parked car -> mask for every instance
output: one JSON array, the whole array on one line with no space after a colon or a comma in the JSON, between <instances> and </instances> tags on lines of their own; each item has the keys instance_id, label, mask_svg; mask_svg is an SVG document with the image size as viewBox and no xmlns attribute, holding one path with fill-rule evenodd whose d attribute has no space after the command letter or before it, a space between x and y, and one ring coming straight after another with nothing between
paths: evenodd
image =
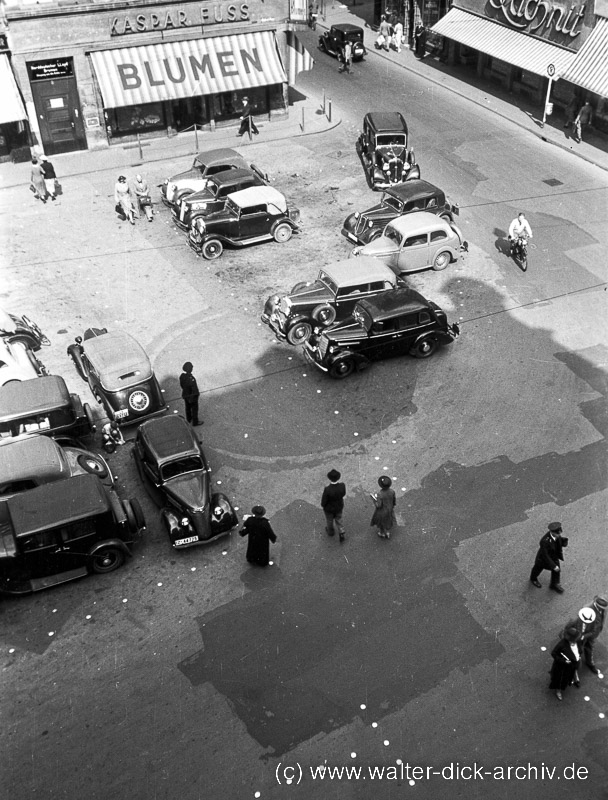
<instances>
[{"instance_id":1,"label":"parked car","mask_svg":"<svg viewBox=\"0 0 608 800\"><path fill-rule=\"evenodd\" d=\"M0 593L19 595L41 590L94 573L108 573L120 567L131 553L131 548L145 528L145 521L137 500L121 502L115 493L109 490L93 475L80 475L70 479L50 483L17 494L0 505Z\"/></svg>"},{"instance_id":2,"label":"parked car","mask_svg":"<svg viewBox=\"0 0 608 800\"><path fill-rule=\"evenodd\" d=\"M400 288L380 294L374 298L357 303L351 317L313 335L304 346L304 355L309 362L336 379L343 379L355 371L365 369L372 361L409 354L417 358L426 358L432 355L440 344L449 344L457 338L460 332L458 324L448 325L446 314L440 307L414 290L407 288Z\"/></svg>"},{"instance_id":3,"label":"parked car","mask_svg":"<svg viewBox=\"0 0 608 800\"><path fill-rule=\"evenodd\" d=\"M418 211L427 211L440 217L448 222L454 222L454 216L459 215L459 207L448 200L441 189L425 181L418 179L390 187L384 191L380 202L363 212L354 212L345 219L341 234L353 242L362 246L381 236L387 223L400 216Z\"/></svg>"},{"instance_id":4,"label":"parked car","mask_svg":"<svg viewBox=\"0 0 608 800\"><path fill-rule=\"evenodd\" d=\"M156 503L162 507L161 516L173 547L177 549L208 543L227 533L238 524L237 515L228 498L222 493L211 493L211 471L200 443L192 428L181 416L169 416L144 422L137 430L133 454L139 474Z\"/></svg>"},{"instance_id":5,"label":"parked car","mask_svg":"<svg viewBox=\"0 0 608 800\"><path fill-rule=\"evenodd\" d=\"M321 328L349 315L358 301L373 297L379 293L395 288L402 283L392 270L377 259L361 257L362 259L341 261L322 268L314 282L302 282L295 285L289 295L273 295L267 299L261 319L267 324L279 339L285 339L292 345L302 344L309 338L315 327Z\"/></svg>"},{"instance_id":6,"label":"parked car","mask_svg":"<svg viewBox=\"0 0 608 800\"><path fill-rule=\"evenodd\" d=\"M364 116L363 129L357 141L357 148L371 189L382 189L406 181L420 178L420 169L416 162L414 151L410 145L408 126L402 114L398 112L369 112Z\"/></svg>"},{"instance_id":7,"label":"parked car","mask_svg":"<svg viewBox=\"0 0 608 800\"><path fill-rule=\"evenodd\" d=\"M285 197L271 186L259 186L242 190L228 196L223 210L204 218L198 216L190 230L188 240L190 247L205 258L211 260L220 257L226 244L237 247L273 240L280 243L288 241L294 232L299 230L300 211L296 208L289 208Z\"/></svg>"},{"instance_id":8,"label":"parked car","mask_svg":"<svg viewBox=\"0 0 608 800\"><path fill-rule=\"evenodd\" d=\"M72 446L61 446L52 438L39 435L26 435L0 441L0 500L5 500L17 493L60 480L71 478L77 475L90 474L97 476L109 490L114 486L114 478L103 456Z\"/></svg>"},{"instance_id":9,"label":"parked car","mask_svg":"<svg viewBox=\"0 0 608 800\"><path fill-rule=\"evenodd\" d=\"M319 37L319 49L326 53L335 57L341 57L345 45L347 41L351 43L353 60L361 61L367 53L364 43L364 32L361 27L348 23L333 25Z\"/></svg>"},{"instance_id":10,"label":"parked car","mask_svg":"<svg viewBox=\"0 0 608 800\"><path fill-rule=\"evenodd\" d=\"M5 340L10 343L17 342L22 342L29 347L32 351L37 352L41 347L50 345L50 342L37 325L25 316L20 317L9 313L0 308L0 338Z\"/></svg>"},{"instance_id":11,"label":"parked car","mask_svg":"<svg viewBox=\"0 0 608 800\"><path fill-rule=\"evenodd\" d=\"M206 188L188 195L181 200L179 206L174 206L172 211L174 223L184 230L188 230L196 218L200 216L204 217L223 209L228 195L246 188L265 184L264 178L248 169L236 168L218 173L208 179Z\"/></svg>"},{"instance_id":12,"label":"parked car","mask_svg":"<svg viewBox=\"0 0 608 800\"><path fill-rule=\"evenodd\" d=\"M162 391L154 373L149 358L140 344L129 334L123 331L110 332L106 329L88 328L84 333L84 337L76 337L76 342L68 347L68 354L72 359L81 378L88 383L93 395L103 407L109 419L120 425L143 421L150 416L163 413L167 408Z\"/></svg>"},{"instance_id":13,"label":"parked car","mask_svg":"<svg viewBox=\"0 0 608 800\"><path fill-rule=\"evenodd\" d=\"M38 433L53 437L61 442L68 441L74 442L89 435L95 428L92 412L89 405L83 403L77 394L70 393L62 376L48 375L31 380L12 383L0 388L0 440L27 434Z\"/></svg>"},{"instance_id":14,"label":"parked car","mask_svg":"<svg viewBox=\"0 0 608 800\"><path fill-rule=\"evenodd\" d=\"M355 256L372 256L380 259L398 274L420 270L432 267L437 271L445 269L450 263L457 260L463 252L468 252L468 244L457 226L453 223L439 218L434 214L425 211L412 213L397 218L388 224L380 237L363 246L355 247L351 253Z\"/></svg>"},{"instance_id":15,"label":"parked car","mask_svg":"<svg viewBox=\"0 0 608 800\"><path fill-rule=\"evenodd\" d=\"M247 169L259 175L263 180L267 180L267 176L260 171L254 164L248 164L238 152L230 148L221 148L200 153L195 157L191 168L176 174L167 179L160 185L162 201L169 206L178 205L182 198L193 192L206 188L207 179L220 172L230 169L242 168Z\"/></svg>"},{"instance_id":16,"label":"parked car","mask_svg":"<svg viewBox=\"0 0 608 800\"><path fill-rule=\"evenodd\" d=\"M47 370L26 342L19 340L10 341L0 338L0 387L15 382L26 381L47 374Z\"/></svg>"}]
</instances>

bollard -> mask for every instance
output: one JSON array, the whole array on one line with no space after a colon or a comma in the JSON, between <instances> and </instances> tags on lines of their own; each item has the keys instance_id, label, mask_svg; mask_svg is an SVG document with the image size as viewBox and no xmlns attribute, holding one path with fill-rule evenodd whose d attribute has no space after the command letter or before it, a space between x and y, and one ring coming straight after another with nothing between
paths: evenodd
<instances>
[{"instance_id":1,"label":"bollard","mask_svg":"<svg viewBox=\"0 0 608 800\"><path fill-rule=\"evenodd\" d=\"M302 117L301 128L303 134L305 131L305 110L303 106L301 110L302 114Z\"/></svg>"},{"instance_id":2,"label":"bollard","mask_svg":"<svg viewBox=\"0 0 608 800\"><path fill-rule=\"evenodd\" d=\"M140 134L138 132L137 136L137 140L139 151L139 158L142 163L143 161L143 152L141 142Z\"/></svg>"},{"instance_id":3,"label":"bollard","mask_svg":"<svg viewBox=\"0 0 608 800\"><path fill-rule=\"evenodd\" d=\"M198 127L197 123L194 124L195 140L195 152L197 153L199 152L198 133Z\"/></svg>"},{"instance_id":4,"label":"bollard","mask_svg":"<svg viewBox=\"0 0 608 800\"><path fill-rule=\"evenodd\" d=\"M326 112L326 93L324 88L323 90L323 100L322 111L324 115Z\"/></svg>"},{"instance_id":5,"label":"bollard","mask_svg":"<svg viewBox=\"0 0 608 800\"><path fill-rule=\"evenodd\" d=\"M331 99L328 99L328 111L327 116L328 122L330 122L331 124L332 118L332 103Z\"/></svg>"}]
</instances>

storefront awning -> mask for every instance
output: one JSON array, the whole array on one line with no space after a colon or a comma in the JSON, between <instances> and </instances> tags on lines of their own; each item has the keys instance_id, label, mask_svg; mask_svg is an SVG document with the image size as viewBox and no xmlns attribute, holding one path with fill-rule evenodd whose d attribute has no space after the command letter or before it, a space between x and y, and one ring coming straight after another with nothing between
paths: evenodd
<instances>
[{"instance_id":1,"label":"storefront awning","mask_svg":"<svg viewBox=\"0 0 608 800\"><path fill-rule=\"evenodd\" d=\"M3 99L0 103L0 124L25 120L27 116L8 58L6 54L0 54L0 97Z\"/></svg>"},{"instance_id":2,"label":"storefront awning","mask_svg":"<svg viewBox=\"0 0 608 800\"><path fill-rule=\"evenodd\" d=\"M534 37L510 29L491 20L480 17L457 8L453 8L432 27L433 31L476 50L538 75L547 76L547 67L552 64L555 68L555 76L562 76L571 63L576 54Z\"/></svg>"},{"instance_id":3,"label":"storefront awning","mask_svg":"<svg viewBox=\"0 0 608 800\"><path fill-rule=\"evenodd\" d=\"M105 108L115 108L238 90L286 82L286 76L279 56L274 31L251 33L92 52L91 56L103 99Z\"/></svg>"},{"instance_id":4,"label":"storefront awning","mask_svg":"<svg viewBox=\"0 0 608 800\"><path fill-rule=\"evenodd\" d=\"M564 79L603 97L608 97L608 18L598 18L593 30L583 45L570 66L563 76Z\"/></svg>"}]
</instances>

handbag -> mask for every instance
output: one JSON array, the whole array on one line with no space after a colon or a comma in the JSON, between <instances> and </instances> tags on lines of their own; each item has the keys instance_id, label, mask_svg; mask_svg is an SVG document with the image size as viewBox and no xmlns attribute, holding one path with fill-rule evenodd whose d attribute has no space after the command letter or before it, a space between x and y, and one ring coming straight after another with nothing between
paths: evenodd
<instances>
[{"instance_id":1,"label":"handbag","mask_svg":"<svg viewBox=\"0 0 608 800\"><path fill-rule=\"evenodd\" d=\"M150 195L142 195L137 199L139 199L139 203L141 207L152 204Z\"/></svg>"},{"instance_id":2,"label":"handbag","mask_svg":"<svg viewBox=\"0 0 608 800\"><path fill-rule=\"evenodd\" d=\"M54 184L55 190L55 194L58 196L63 194L63 190L61 185L57 179L55 178Z\"/></svg>"},{"instance_id":3,"label":"handbag","mask_svg":"<svg viewBox=\"0 0 608 800\"><path fill-rule=\"evenodd\" d=\"M36 190L34 186L31 183L28 188L32 193L36 194Z\"/></svg>"}]
</instances>

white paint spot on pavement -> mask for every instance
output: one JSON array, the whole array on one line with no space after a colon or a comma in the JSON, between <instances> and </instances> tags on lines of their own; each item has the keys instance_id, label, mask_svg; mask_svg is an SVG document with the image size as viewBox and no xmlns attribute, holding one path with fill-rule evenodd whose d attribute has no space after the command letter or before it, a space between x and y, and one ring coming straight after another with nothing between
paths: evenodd
<instances>
[{"instance_id":1,"label":"white paint spot on pavement","mask_svg":"<svg viewBox=\"0 0 608 800\"><path fill-rule=\"evenodd\" d=\"M356 752L351 752L350 756L354 759L355 757L356 759Z\"/></svg>"},{"instance_id":2,"label":"white paint spot on pavement","mask_svg":"<svg viewBox=\"0 0 608 800\"><path fill-rule=\"evenodd\" d=\"M366 704L361 704L360 707L361 710L365 710L366 708Z\"/></svg>"}]
</instances>

